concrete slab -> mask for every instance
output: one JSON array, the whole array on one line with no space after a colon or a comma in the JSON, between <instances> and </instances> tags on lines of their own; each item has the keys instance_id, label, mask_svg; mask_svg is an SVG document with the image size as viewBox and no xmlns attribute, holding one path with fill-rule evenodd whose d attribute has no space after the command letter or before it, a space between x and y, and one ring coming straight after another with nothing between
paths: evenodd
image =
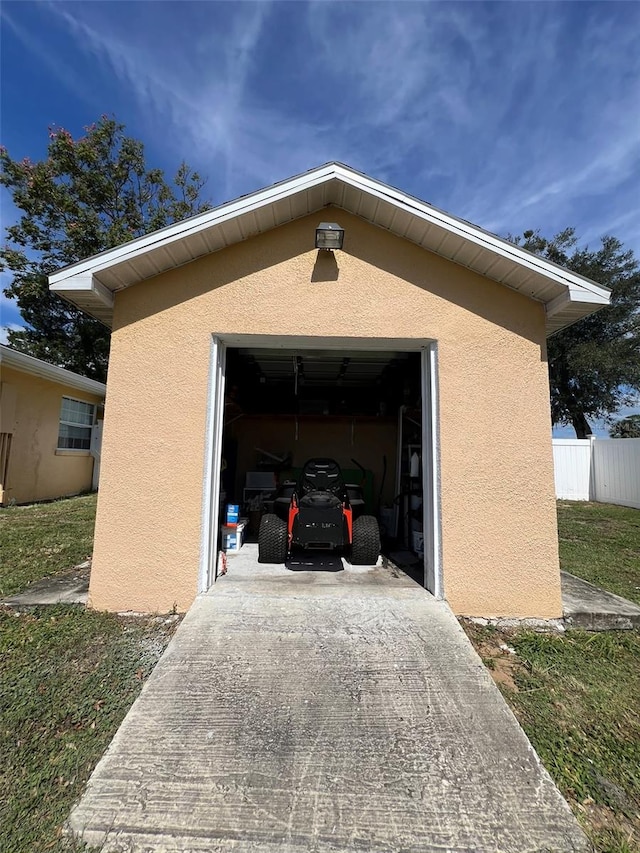
<instances>
[{"instance_id":1,"label":"concrete slab","mask_svg":"<svg viewBox=\"0 0 640 853\"><path fill-rule=\"evenodd\" d=\"M0 604L12 606L26 606L68 603L86 604L89 586L89 572L90 562L75 567L71 572L57 577L46 578L33 584L29 588L22 592L0 600Z\"/></svg>"},{"instance_id":2,"label":"concrete slab","mask_svg":"<svg viewBox=\"0 0 640 853\"><path fill-rule=\"evenodd\" d=\"M194 604L95 771L68 824L85 841L109 851L300 853L447 851L500 851L504 853L587 850L582 832L450 610L397 570L388 567L353 568L335 559L301 560L291 568L258 565L254 545L229 558L228 574Z\"/></svg>"},{"instance_id":3,"label":"concrete slab","mask_svg":"<svg viewBox=\"0 0 640 853\"><path fill-rule=\"evenodd\" d=\"M604 590L567 572L561 572L562 597L565 621L572 626L595 631L629 629L640 628L640 606L626 599Z\"/></svg>"}]
</instances>

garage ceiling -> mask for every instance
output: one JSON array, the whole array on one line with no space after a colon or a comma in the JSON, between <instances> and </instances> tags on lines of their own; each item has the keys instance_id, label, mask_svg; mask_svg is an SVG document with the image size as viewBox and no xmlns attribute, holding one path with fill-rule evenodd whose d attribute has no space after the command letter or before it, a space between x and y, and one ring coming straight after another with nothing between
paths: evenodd
<instances>
[{"instance_id":1,"label":"garage ceiling","mask_svg":"<svg viewBox=\"0 0 640 853\"><path fill-rule=\"evenodd\" d=\"M347 386L371 386L379 382L383 374L391 365L408 359L408 353L394 352L333 351L299 351L291 350L249 349L243 348L238 351L241 360L267 382L277 382L297 377L306 385L325 385L335 383Z\"/></svg>"}]
</instances>

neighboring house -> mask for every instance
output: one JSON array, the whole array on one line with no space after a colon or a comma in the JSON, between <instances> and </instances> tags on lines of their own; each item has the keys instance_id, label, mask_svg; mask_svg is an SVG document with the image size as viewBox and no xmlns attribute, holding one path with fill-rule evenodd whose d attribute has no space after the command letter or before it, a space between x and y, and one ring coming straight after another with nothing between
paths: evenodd
<instances>
[{"instance_id":1,"label":"neighboring house","mask_svg":"<svg viewBox=\"0 0 640 853\"><path fill-rule=\"evenodd\" d=\"M99 456L99 440L106 389L105 385L4 346L0 346L0 504L24 503L77 494L97 487Z\"/></svg>"},{"instance_id":2,"label":"neighboring house","mask_svg":"<svg viewBox=\"0 0 640 853\"><path fill-rule=\"evenodd\" d=\"M91 606L112 610L183 610L216 579L220 501L251 497L260 462L291 454L293 468L312 455L334 456L347 468L363 464L386 525L419 552L424 551L424 585L460 614L553 617L562 614L545 337L609 303L608 289L341 164L331 163L65 268L50 277L51 289L113 328L99 502L90 595ZM329 220L346 230L342 250L315 249L316 226Z\"/></svg>"}]
</instances>

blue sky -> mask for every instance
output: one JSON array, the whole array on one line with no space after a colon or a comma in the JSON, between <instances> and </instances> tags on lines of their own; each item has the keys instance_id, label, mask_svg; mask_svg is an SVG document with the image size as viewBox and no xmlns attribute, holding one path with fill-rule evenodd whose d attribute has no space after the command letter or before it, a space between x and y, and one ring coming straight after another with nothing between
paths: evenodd
<instances>
[{"instance_id":1,"label":"blue sky","mask_svg":"<svg viewBox=\"0 0 640 853\"><path fill-rule=\"evenodd\" d=\"M6 2L2 3L2 140L14 157L42 158L46 152L47 126L54 123L76 134L103 113L113 114L145 143L148 162L172 173L182 159L208 176L207 195L216 204L330 160L342 161L499 234L537 228L548 235L573 224L582 242L596 243L602 234L612 233L640 254L640 4L622 2L441 2L318 2ZM3 297L2 325L21 322L15 307ZM5 216L12 216L4 198Z\"/></svg>"}]
</instances>

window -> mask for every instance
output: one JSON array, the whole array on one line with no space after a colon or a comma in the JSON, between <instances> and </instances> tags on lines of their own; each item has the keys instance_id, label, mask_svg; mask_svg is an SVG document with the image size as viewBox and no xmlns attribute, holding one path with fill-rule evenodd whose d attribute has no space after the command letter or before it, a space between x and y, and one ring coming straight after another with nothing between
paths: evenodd
<instances>
[{"instance_id":1,"label":"window","mask_svg":"<svg viewBox=\"0 0 640 853\"><path fill-rule=\"evenodd\" d=\"M95 405L63 396L61 409L58 440L58 449L89 450L91 445L91 434L94 421Z\"/></svg>"}]
</instances>

